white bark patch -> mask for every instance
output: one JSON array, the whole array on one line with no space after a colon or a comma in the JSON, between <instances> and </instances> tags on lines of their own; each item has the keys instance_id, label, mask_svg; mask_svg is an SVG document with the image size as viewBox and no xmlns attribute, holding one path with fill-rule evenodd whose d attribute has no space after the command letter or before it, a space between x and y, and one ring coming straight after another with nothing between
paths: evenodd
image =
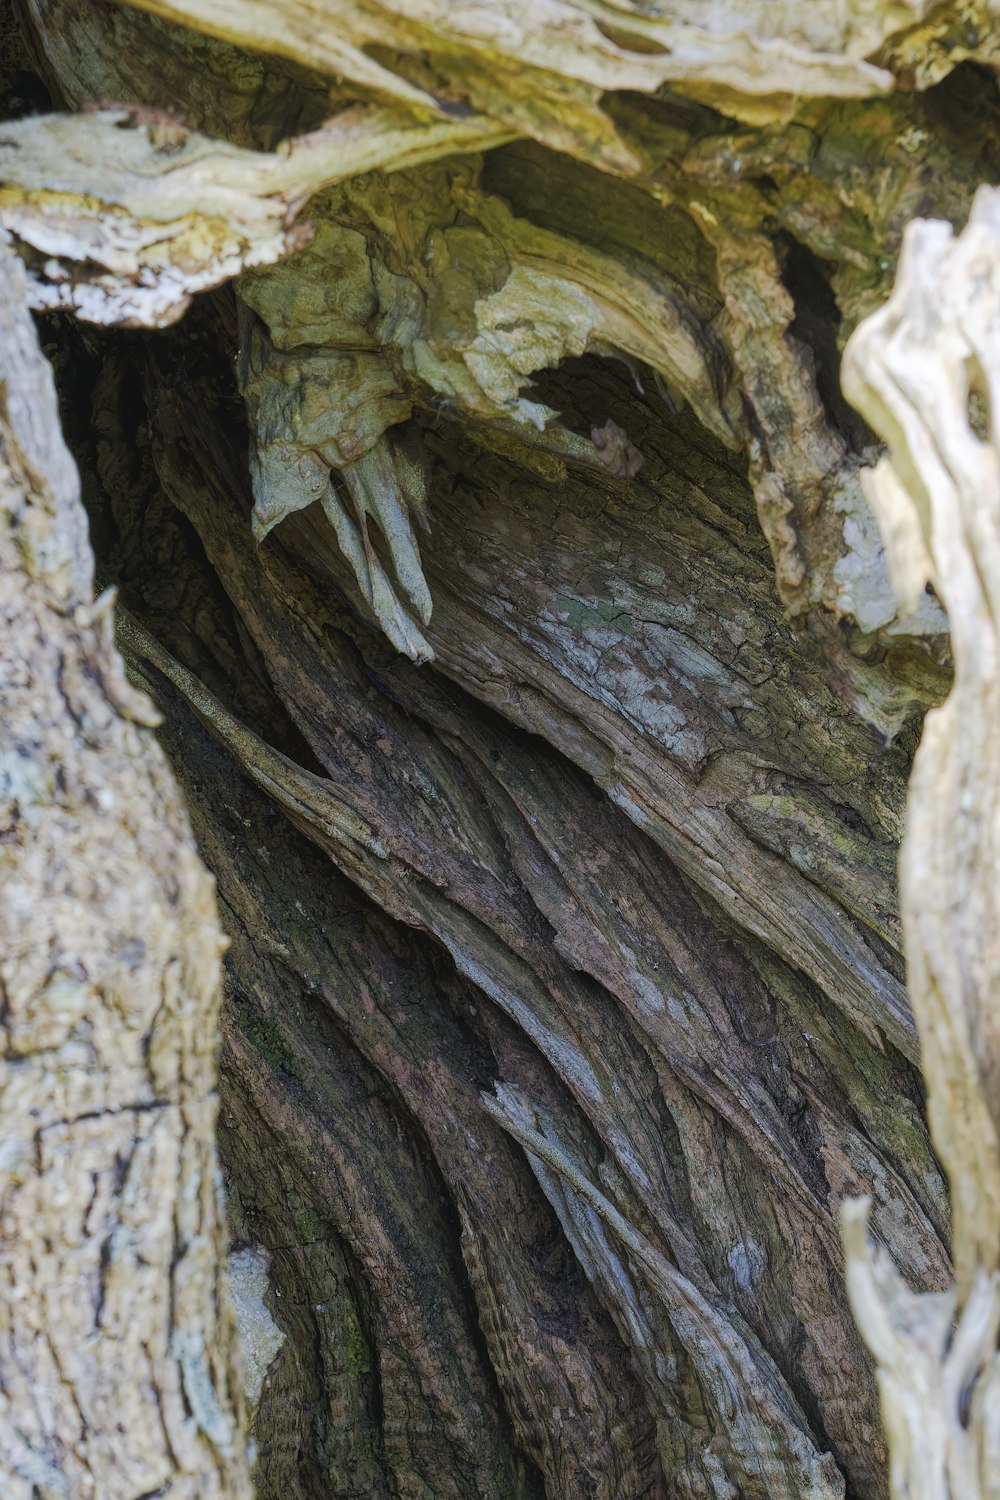
<instances>
[{"instance_id":1,"label":"white bark patch","mask_svg":"<svg viewBox=\"0 0 1000 1500\"><path fill-rule=\"evenodd\" d=\"M243 1360L243 1379L248 1408L252 1417L258 1406L268 1370L282 1347L286 1337L271 1316L264 1299L269 1286L269 1257L259 1247L247 1247L232 1253L229 1258L230 1295L236 1317Z\"/></svg>"},{"instance_id":2,"label":"white bark patch","mask_svg":"<svg viewBox=\"0 0 1000 1500\"><path fill-rule=\"evenodd\" d=\"M729 1252L727 1258L736 1285L743 1291L748 1293L753 1291L767 1263L767 1254L763 1247L752 1237L735 1244Z\"/></svg>"}]
</instances>

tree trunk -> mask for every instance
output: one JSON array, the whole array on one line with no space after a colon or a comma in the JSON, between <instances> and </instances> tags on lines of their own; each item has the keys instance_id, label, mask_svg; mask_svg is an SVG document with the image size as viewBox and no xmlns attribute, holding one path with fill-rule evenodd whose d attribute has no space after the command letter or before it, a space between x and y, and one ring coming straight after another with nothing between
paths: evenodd
<instances>
[{"instance_id":1,"label":"tree trunk","mask_svg":"<svg viewBox=\"0 0 1000 1500\"><path fill-rule=\"evenodd\" d=\"M185 118L123 121L155 133L165 172L190 127L262 153L356 101L442 113L467 136L421 135L405 168L328 186L306 211L316 234L296 255L206 295L169 331L110 333L54 316L44 323L103 578L121 587L125 655L164 713L162 735L230 936L221 1024L221 1148L234 1241L270 1258L269 1307L286 1337L261 1386L254 1424L259 1496L476 1500L874 1499L887 1493L887 1462L872 1367L847 1305L837 1211L845 1195L872 1195L871 1230L916 1291L950 1285L948 1198L925 1127L916 1031L905 992L895 872L907 778L923 712L950 684L946 621L930 592L900 620L857 474L878 446L839 393L839 348L889 288L904 224L915 212L961 221L979 179L997 176L1000 136L988 27L938 6L922 26L843 20L855 7L817 6L810 35L739 51L765 22L752 5L697 68L681 23L603 6L606 84L583 80L589 33L537 56L542 19L513 53L403 21L392 4L289 5L283 32L265 31L266 0L246 5L246 52L222 5L23 0L8 41L8 92L41 108L135 100ZM24 184L0 191L0 213L50 306L77 307L87 275L60 281L26 227L32 194Z\"/></svg>"},{"instance_id":2,"label":"tree trunk","mask_svg":"<svg viewBox=\"0 0 1000 1500\"><path fill-rule=\"evenodd\" d=\"M146 726L158 721L149 701L127 684L114 645L108 596L92 600L92 561L73 463L59 433L55 393L25 307L24 267L4 248L0 260L2 611L9 648L0 662L0 809L0 970L3 1000L2 1099L3 1184L0 1253L5 1291L0 1327L0 1474L9 1500L71 1495L91 1500L158 1494L181 1500L237 1500L249 1490L233 1324L219 1274L224 1228L214 1136L216 1106L213 1036L218 1014L222 940L210 880L192 848L189 825L161 752Z\"/></svg>"}]
</instances>

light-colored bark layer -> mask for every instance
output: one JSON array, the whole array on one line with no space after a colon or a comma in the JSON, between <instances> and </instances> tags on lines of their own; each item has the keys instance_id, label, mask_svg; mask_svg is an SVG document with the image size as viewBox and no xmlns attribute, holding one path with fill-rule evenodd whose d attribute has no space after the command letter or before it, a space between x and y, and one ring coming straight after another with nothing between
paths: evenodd
<instances>
[{"instance_id":1,"label":"light-colored bark layer","mask_svg":"<svg viewBox=\"0 0 1000 1500\"><path fill-rule=\"evenodd\" d=\"M156 719L149 701L128 686L114 645L110 597L93 602L90 549L75 467L61 439L52 380L27 313L24 269L6 250L0 255L0 608L4 645L0 658L0 1329L0 1488L6 1500L128 1500L151 1493L168 1500L246 1500L249 1484L234 1345L223 1275L224 1232L215 1144L215 1058L222 941L211 878L200 863L169 769L147 726Z\"/></svg>"},{"instance_id":2,"label":"light-colored bark layer","mask_svg":"<svg viewBox=\"0 0 1000 1500\"><path fill-rule=\"evenodd\" d=\"M866 1204L857 1202L844 1211L849 1283L860 1328L876 1358L890 1453L893 1495L900 1500L973 1500L1000 1495L1000 1359L996 1349L1000 1301L1000 764L1000 194L984 186L977 195L968 225L957 239L948 223L916 221L907 231L895 290L886 307L859 327L846 353L845 390L890 447L865 484L881 522L900 596L915 599L932 583L948 611L955 661L955 683L945 704L928 714L910 782L900 865L901 900L910 997L918 1026L932 1135L950 1182L957 1286L945 1296L914 1296L885 1254L866 1242Z\"/></svg>"}]
</instances>

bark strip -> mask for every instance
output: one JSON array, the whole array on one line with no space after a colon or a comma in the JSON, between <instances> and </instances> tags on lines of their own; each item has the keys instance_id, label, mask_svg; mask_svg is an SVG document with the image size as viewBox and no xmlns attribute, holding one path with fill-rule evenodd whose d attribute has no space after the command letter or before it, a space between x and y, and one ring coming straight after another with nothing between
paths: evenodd
<instances>
[{"instance_id":1,"label":"bark strip","mask_svg":"<svg viewBox=\"0 0 1000 1500\"><path fill-rule=\"evenodd\" d=\"M896 287L888 304L859 327L846 354L844 391L889 444L889 452L867 476L866 492L880 519L898 593L915 601L930 581L949 612L956 681L946 702L927 716L911 779L900 863L900 889L910 997L920 1034L931 1131L951 1186L956 1286L942 1295L914 1295L885 1254L867 1242L867 1201L849 1203L843 1212L849 1288L859 1327L875 1357L891 1459L891 1490L898 1500L973 1500L1000 1495L996 1409L1000 1394L1000 1274L1000 882L1000 276L1000 193L982 187L961 237L946 223L915 220L906 233Z\"/></svg>"},{"instance_id":2,"label":"bark strip","mask_svg":"<svg viewBox=\"0 0 1000 1500\"><path fill-rule=\"evenodd\" d=\"M158 720L149 701L127 684L113 641L112 595L92 596L92 562L76 470L60 434L52 378L27 313L24 268L4 249L0 255L0 604L5 644L0 661L0 1485L5 1500L130 1500L139 1494L173 1500L244 1500L250 1493L234 1335L223 1270L224 1230L215 1146L217 1030L222 939L212 882L198 858L170 771L147 726Z\"/></svg>"}]
</instances>

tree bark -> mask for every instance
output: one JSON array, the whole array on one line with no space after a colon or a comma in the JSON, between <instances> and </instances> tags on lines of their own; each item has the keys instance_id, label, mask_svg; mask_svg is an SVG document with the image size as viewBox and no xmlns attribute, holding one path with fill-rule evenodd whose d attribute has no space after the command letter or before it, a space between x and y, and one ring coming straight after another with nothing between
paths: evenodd
<instances>
[{"instance_id":1,"label":"tree bark","mask_svg":"<svg viewBox=\"0 0 1000 1500\"><path fill-rule=\"evenodd\" d=\"M582 21L574 44L539 20L513 40L416 22L403 4L292 5L279 39L266 0L244 7L245 35L225 5L23 0L21 23L55 107L133 100L185 116L171 127L130 116L178 194L190 152L243 164L294 135L289 160L314 163L342 108L376 110L386 172L324 174L307 246L281 215L283 259L197 300L176 328L126 333L45 322L104 577L122 588L126 658L164 711L162 738L219 892L229 947L221 1022L221 1144L234 1239L270 1257L270 1308L287 1338L264 1383L254 1424L259 1495L633 1500L663 1496L873 1500L888 1490L874 1371L847 1304L837 1207L855 1193L871 1195L871 1230L915 1292L950 1286L948 1198L924 1120L917 1035L904 981L895 863L919 718L949 687L947 625L934 596L918 590L900 617L858 476L879 448L839 393L839 347L889 289L904 223L917 211L957 222L1000 153L989 25L948 11L862 22L861 7L819 6L793 47L748 3L729 30L701 36L684 10ZM0 219L22 250L38 305L83 308L101 277L86 263L68 281L42 258L42 192L3 141Z\"/></svg>"},{"instance_id":2,"label":"tree bark","mask_svg":"<svg viewBox=\"0 0 1000 1500\"><path fill-rule=\"evenodd\" d=\"M1000 1490L995 1414L1000 1383L1000 1277L997 1227L1000 1198L996 924L998 819L995 764L1000 686L995 619L1000 468L995 399L1000 371L995 351L1000 315L1000 281L995 270L1000 230L1000 201L995 189L982 187L960 237L944 222L915 222L907 231L896 287L888 305L858 329L847 351L845 387L886 438L890 449L866 478L866 490L881 519L900 596L919 594L932 579L948 609L955 660L955 681L946 703L928 715L910 783L900 877L911 998L920 1030L930 1126L950 1183L956 1285L944 1295L915 1294L865 1233L866 1200L843 1206L849 1285L859 1325L877 1361L894 1496L995 1496Z\"/></svg>"},{"instance_id":3,"label":"tree bark","mask_svg":"<svg viewBox=\"0 0 1000 1500\"><path fill-rule=\"evenodd\" d=\"M92 560L74 465L60 435L53 384L26 310L23 266L6 248L0 256L0 333L4 395L0 424L3 478L0 574L6 649L0 664L0 935L3 1017L0 1111L3 1171L0 1253L5 1291L0 1319L0 1476L10 1500L70 1495L111 1499L139 1494L236 1500L250 1492L234 1334L221 1274L224 1228L214 1133L216 1110L214 1044L219 1006L221 937L211 881L193 850L188 820L149 725L158 721L149 701L128 685L113 640L110 596L92 599Z\"/></svg>"}]
</instances>

